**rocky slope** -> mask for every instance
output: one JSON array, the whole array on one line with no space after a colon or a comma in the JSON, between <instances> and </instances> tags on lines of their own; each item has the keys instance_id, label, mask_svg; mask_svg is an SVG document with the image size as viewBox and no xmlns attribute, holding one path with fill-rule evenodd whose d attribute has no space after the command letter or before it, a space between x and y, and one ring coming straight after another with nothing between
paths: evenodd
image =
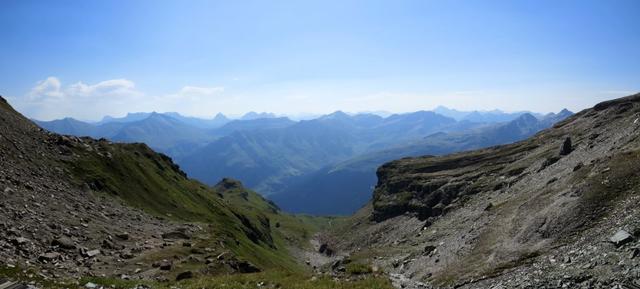
<instances>
[{"instance_id":1,"label":"rocky slope","mask_svg":"<svg viewBox=\"0 0 640 289\"><path fill-rule=\"evenodd\" d=\"M349 224L334 232L332 246L342 252L389 272L396 286L406 288L454 287L461 288L639 288L640 268L640 121L640 94L605 102L583 111L526 140L508 145L438 157L407 158L384 164L377 173L379 179L372 202L354 216Z\"/></svg>"},{"instance_id":2,"label":"rocky slope","mask_svg":"<svg viewBox=\"0 0 640 289\"><path fill-rule=\"evenodd\" d=\"M29 280L45 287L66 287L81 278L100 277L121 280L163 281L223 274L253 272L263 270L299 270L296 261L290 256L288 248L305 242L312 228L304 219L281 213L277 207L235 181L226 179L214 188L189 179L167 156L156 153L143 144L115 144L108 141L57 135L43 130L11 108L4 98L0 99L0 201L0 275Z\"/></svg>"}]
</instances>

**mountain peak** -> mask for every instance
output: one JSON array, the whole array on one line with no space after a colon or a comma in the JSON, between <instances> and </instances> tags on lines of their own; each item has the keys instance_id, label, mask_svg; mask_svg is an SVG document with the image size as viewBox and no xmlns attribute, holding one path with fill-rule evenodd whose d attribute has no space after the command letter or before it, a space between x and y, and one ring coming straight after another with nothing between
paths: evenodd
<instances>
[{"instance_id":1,"label":"mountain peak","mask_svg":"<svg viewBox=\"0 0 640 289\"><path fill-rule=\"evenodd\" d=\"M530 122L537 122L538 120L535 116L530 113L527 112L522 114L517 118L514 120L516 121L518 120Z\"/></svg>"},{"instance_id":2,"label":"mountain peak","mask_svg":"<svg viewBox=\"0 0 640 289\"><path fill-rule=\"evenodd\" d=\"M276 118L276 116L274 113L264 112L258 113L254 111L251 111L247 113L240 118L242 120L251 120L267 118Z\"/></svg>"},{"instance_id":3,"label":"mountain peak","mask_svg":"<svg viewBox=\"0 0 640 289\"><path fill-rule=\"evenodd\" d=\"M329 119L346 118L350 116L344 112L340 110L338 110L334 112L324 116L323 118Z\"/></svg>"},{"instance_id":4,"label":"mountain peak","mask_svg":"<svg viewBox=\"0 0 640 289\"><path fill-rule=\"evenodd\" d=\"M565 108L564 108L556 115L564 116L568 116L573 115L573 112L572 112Z\"/></svg>"},{"instance_id":5,"label":"mountain peak","mask_svg":"<svg viewBox=\"0 0 640 289\"><path fill-rule=\"evenodd\" d=\"M219 112L219 113L216 114L213 119L216 120L227 120L228 118L223 114Z\"/></svg>"}]
</instances>

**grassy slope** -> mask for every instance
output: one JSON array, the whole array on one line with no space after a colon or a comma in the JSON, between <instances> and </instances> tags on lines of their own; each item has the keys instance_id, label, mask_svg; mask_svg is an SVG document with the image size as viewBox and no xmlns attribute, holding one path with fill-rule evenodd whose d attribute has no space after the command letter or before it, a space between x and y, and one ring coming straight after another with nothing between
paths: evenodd
<instances>
[{"instance_id":1,"label":"grassy slope","mask_svg":"<svg viewBox=\"0 0 640 289\"><path fill-rule=\"evenodd\" d=\"M180 221L210 224L206 230L209 237L195 241L194 247L207 247L221 242L239 258L248 260L265 271L257 274L204 276L183 283L181 288L244 288L248 284L263 282L279 284L284 288L345 288L390 288L388 281L381 276L353 282L335 281L324 278L312 281L310 273L291 256L289 247L303 248L308 245L308 240L316 232L341 222L341 219L330 217L314 217L302 215L292 215L281 212L279 208L256 193L243 187L239 182L228 180L215 187L209 187L186 177L179 168L172 163L168 157L155 153L144 144L111 144L107 142L93 141L90 150L83 146L72 148L80 157L66 163L78 185L86 184L93 189L108 195L116 196L128 204L160 217ZM174 248L146 258L161 259L174 255L189 254L187 248ZM120 280L108 279L86 279L104 284L115 284L119 287L132 287ZM196 269L197 264L184 264L182 270ZM170 285L153 283L154 288ZM224 183L231 183L231 187L225 187Z\"/></svg>"},{"instance_id":2,"label":"grassy slope","mask_svg":"<svg viewBox=\"0 0 640 289\"><path fill-rule=\"evenodd\" d=\"M57 161L62 161L72 180L77 185L121 200L128 205L139 208L153 215L177 222L199 223L204 228L205 236L196 236L192 241L196 248L213 248L234 252L235 257L248 260L264 271L260 273L233 275L200 275L195 279L183 281L178 285L182 288L242 288L262 282L278 284L280 288L390 288L387 280L377 277L362 281L335 281L324 278L312 281L311 276L289 253L289 247L303 247L314 233L333 222L333 218L317 218L284 214L276 207L255 193L240 186L229 189L212 188L190 179L166 156L156 153L144 144L118 144L86 138L79 141L61 136L58 143L65 156L50 164L43 161L42 165L59 165ZM15 280L35 281L47 288L72 288L78 286L65 280L42 279L33 268L18 268L0 267L0 276L8 276ZM174 246L152 253L158 256L141 256L140 261L145 258L162 258L179 254L189 254L186 248ZM130 288L145 281L128 282L118 279L84 279L80 283L92 280L122 288ZM22 119L24 125L30 125L29 121L16 112L4 99L0 97L0 108ZM170 288L175 282L160 283L150 282L153 288ZM178 264L176 270L192 270L194 264Z\"/></svg>"},{"instance_id":3,"label":"grassy slope","mask_svg":"<svg viewBox=\"0 0 640 289\"><path fill-rule=\"evenodd\" d=\"M231 198L224 198L223 194L194 180L189 179L165 156L154 152L144 144L110 144L106 142L94 142L90 151L83 147L75 147L73 151L81 157L67 163L78 185L86 184L92 189L118 197L130 205L142 209L151 214L178 221L207 223L211 225L213 235L224 237L222 241L232 250L262 268L278 268L296 270L296 264L288 254L283 242L284 236L283 230L275 230L260 220L269 219L268 215L277 215L287 223L296 218L267 210L268 204L253 192L248 192L254 201L250 203ZM300 223L302 234L315 228ZM260 237L252 242L248 235L253 233ZM242 216L247 217L244 224Z\"/></svg>"}]
</instances>

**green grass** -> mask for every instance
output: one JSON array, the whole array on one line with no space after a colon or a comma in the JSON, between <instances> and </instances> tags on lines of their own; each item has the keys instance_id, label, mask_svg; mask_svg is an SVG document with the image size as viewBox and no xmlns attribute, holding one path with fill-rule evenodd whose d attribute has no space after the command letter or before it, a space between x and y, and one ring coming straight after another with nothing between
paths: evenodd
<instances>
[{"instance_id":1,"label":"green grass","mask_svg":"<svg viewBox=\"0 0 640 289\"><path fill-rule=\"evenodd\" d=\"M149 282L131 281L102 278L87 278L81 280L81 284L85 284L89 282L106 286L113 286L116 288L131 288L139 284L145 284L158 289L167 289L177 287L183 289L211 289L218 288L233 289L264 288L300 289L393 289L389 280L380 276L371 276L349 280L334 280L328 277L314 277L304 274L300 274L282 271L270 271L261 273L224 275L212 277L210 276L203 276L178 282Z\"/></svg>"},{"instance_id":2,"label":"green grass","mask_svg":"<svg viewBox=\"0 0 640 289\"><path fill-rule=\"evenodd\" d=\"M348 274L355 275L368 274L373 272L372 268L368 264L356 263L350 263L346 265L346 271Z\"/></svg>"},{"instance_id":3,"label":"green grass","mask_svg":"<svg viewBox=\"0 0 640 289\"><path fill-rule=\"evenodd\" d=\"M314 217L302 215L292 215L281 212L277 206L256 193L239 185L227 189L221 186L211 187L187 178L182 171L165 156L154 152L144 144L109 144L105 142L93 142L93 150L87 150L81 144L73 148L74 153L81 156L66 164L78 186L87 186L104 195L121 199L124 203L143 210L150 214L162 217L171 221L204 223L208 231L193 245L200 248L218 248L216 253L231 252L239 259L247 260L263 270L272 270L305 274L307 269L291 256L289 249L293 247L302 248L308 245L309 238L318 231L339 223L343 219L330 217ZM149 262L173 256L189 256L189 250L179 247L166 248L162 251L147 255L140 261ZM185 269L192 269L190 264L185 264ZM225 245L221 248L220 243Z\"/></svg>"}]
</instances>

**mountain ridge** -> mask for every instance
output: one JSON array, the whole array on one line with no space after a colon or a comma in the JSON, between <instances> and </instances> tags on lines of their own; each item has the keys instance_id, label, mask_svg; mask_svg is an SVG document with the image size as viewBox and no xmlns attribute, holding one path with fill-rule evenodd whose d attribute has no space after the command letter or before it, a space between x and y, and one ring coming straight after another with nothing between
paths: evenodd
<instances>
[{"instance_id":1,"label":"mountain ridge","mask_svg":"<svg viewBox=\"0 0 640 289\"><path fill-rule=\"evenodd\" d=\"M371 203L357 213L344 228L333 232L334 248L355 254L359 248L367 248L365 252L356 253L365 260L389 271L396 287L411 288L493 288L546 287L605 288L609 283L632 288L640 268L639 261L626 252L635 250L640 232L640 174L640 93L630 96L597 104L519 142L442 156L427 156L399 159L384 164L377 171L378 180Z\"/></svg>"},{"instance_id":2,"label":"mountain ridge","mask_svg":"<svg viewBox=\"0 0 640 289\"><path fill-rule=\"evenodd\" d=\"M308 238L324 220L289 215L237 181L230 187L222 186L230 180L222 180L218 186L210 187L189 178L168 156L154 151L142 143L114 143L104 139L98 140L87 137L64 136L46 131L16 112L4 99L0 98L0 189L0 275L23 279L47 287L77 287L64 282L69 279L105 276L93 282L123 282L121 276L154 282L167 282L178 279L181 273L190 272L190 278L275 270L299 274L305 270L291 252L292 248L303 248Z\"/></svg>"}]
</instances>

